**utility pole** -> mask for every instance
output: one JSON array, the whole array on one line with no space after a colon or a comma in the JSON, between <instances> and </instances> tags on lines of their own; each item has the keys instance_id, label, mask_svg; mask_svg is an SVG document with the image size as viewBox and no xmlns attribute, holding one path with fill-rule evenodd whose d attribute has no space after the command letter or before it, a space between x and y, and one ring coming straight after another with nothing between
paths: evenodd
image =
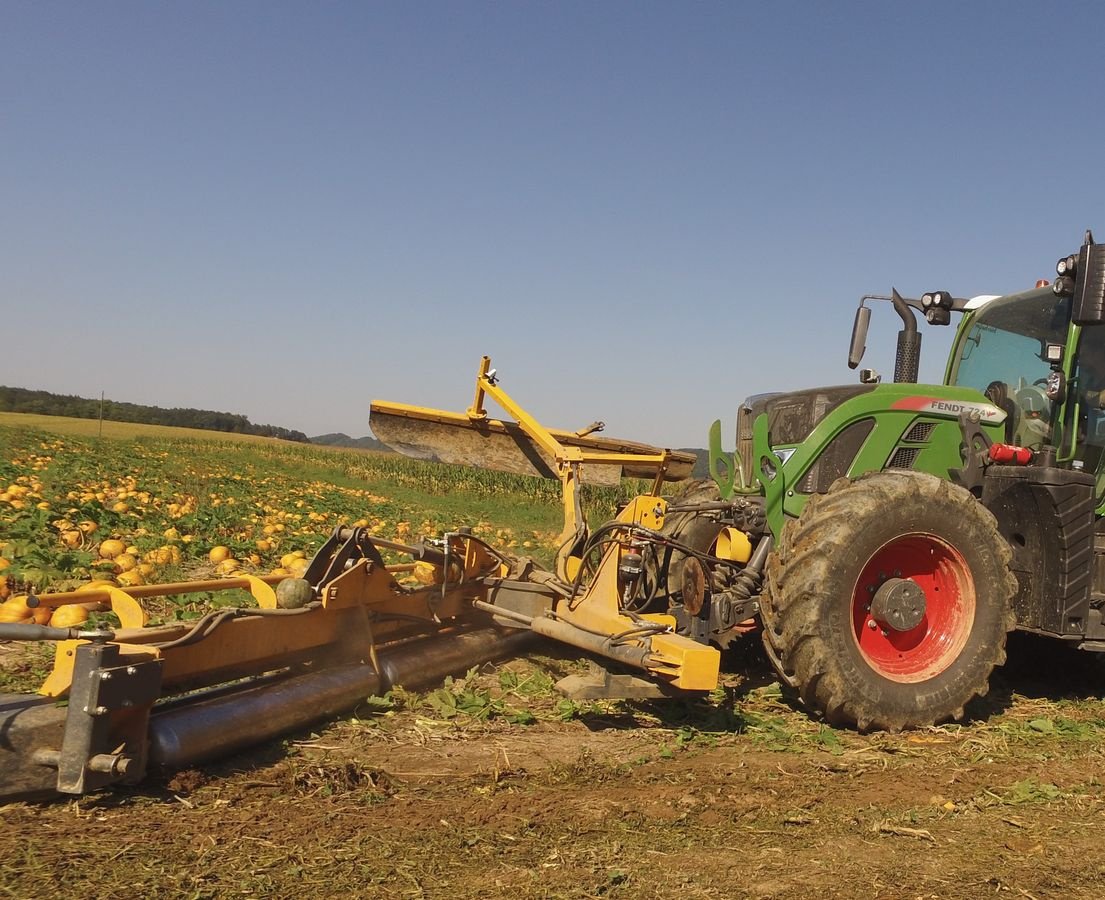
<instances>
[{"instance_id":1,"label":"utility pole","mask_svg":"<svg viewBox=\"0 0 1105 900\"><path fill-rule=\"evenodd\" d=\"M98 438L102 438L103 419L104 409L104 392L102 389L101 394L101 398L99 412L99 425Z\"/></svg>"}]
</instances>

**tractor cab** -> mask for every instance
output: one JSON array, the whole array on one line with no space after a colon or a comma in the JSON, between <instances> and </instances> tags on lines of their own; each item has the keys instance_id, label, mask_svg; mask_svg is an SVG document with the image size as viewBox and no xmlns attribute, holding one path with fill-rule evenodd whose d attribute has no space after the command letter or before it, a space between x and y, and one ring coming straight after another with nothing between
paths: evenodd
<instances>
[{"instance_id":1,"label":"tractor cab","mask_svg":"<svg viewBox=\"0 0 1105 900\"><path fill-rule=\"evenodd\" d=\"M1056 284L999 298L980 298L963 304L964 316L948 364L946 384L974 388L1007 413L1004 441L1053 457L1057 464L1096 475L1098 504L1105 503L1105 330L1100 300L1105 246L1093 244L1089 234L1080 254L1059 260Z\"/></svg>"},{"instance_id":2,"label":"tractor cab","mask_svg":"<svg viewBox=\"0 0 1105 900\"><path fill-rule=\"evenodd\" d=\"M974 388L1007 413L1005 421L1005 440L1009 443L1038 450L1052 439L1054 402L1048 395L1048 380L1052 375L1055 356L1061 357L1070 327L1070 297L1056 298L1052 287L1047 287L999 298L970 301L951 356L946 380L948 384Z\"/></svg>"}]
</instances>

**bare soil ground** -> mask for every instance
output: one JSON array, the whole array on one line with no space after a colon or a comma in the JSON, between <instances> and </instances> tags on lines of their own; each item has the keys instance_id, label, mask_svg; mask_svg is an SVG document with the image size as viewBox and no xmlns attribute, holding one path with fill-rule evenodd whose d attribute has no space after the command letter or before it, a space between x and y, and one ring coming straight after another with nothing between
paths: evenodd
<instances>
[{"instance_id":1,"label":"bare soil ground","mask_svg":"<svg viewBox=\"0 0 1105 900\"><path fill-rule=\"evenodd\" d=\"M863 735L826 728L781 693L754 649L734 655L724 689L698 701L571 703L552 691L550 682L582 664L541 654L486 669L436 693L394 695L339 721L199 770L162 774L135 788L46 805L0 807L0 892L14 897L279 897L334 896L416 898L537 897L918 897L1100 897L1105 876L1102 781L1105 777L1105 680L1092 660L1027 639L1013 643L1010 663L966 723L897 735Z\"/></svg>"}]
</instances>

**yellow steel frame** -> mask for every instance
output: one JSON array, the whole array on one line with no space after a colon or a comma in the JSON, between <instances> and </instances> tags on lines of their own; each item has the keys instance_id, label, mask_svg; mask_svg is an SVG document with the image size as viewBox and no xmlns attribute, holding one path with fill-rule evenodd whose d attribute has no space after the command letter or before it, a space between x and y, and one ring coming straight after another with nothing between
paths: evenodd
<instances>
[{"instance_id":1,"label":"yellow steel frame","mask_svg":"<svg viewBox=\"0 0 1105 900\"><path fill-rule=\"evenodd\" d=\"M675 628L676 619L662 613L631 616L621 610L619 601L621 590L619 563L623 549L620 542L614 541L604 552L595 575L579 598L562 598L554 609L557 619L587 631L615 636L639 629L644 622ZM650 650L646 668L676 688L695 691L712 690L717 684L720 667L720 652L715 648L670 632L657 634L644 634L624 641ZM665 499L655 494L638 496L621 511L616 520L628 526L638 525L658 531L663 525L667 504Z\"/></svg>"},{"instance_id":2,"label":"yellow steel frame","mask_svg":"<svg viewBox=\"0 0 1105 900\"><path fill-rule=\"evenodd\" d=\"M411 567L404 565L382 568L363 558L320 589L320 606L293 615L245 615L227 620L198 642L160 649L150 645L167 644L184 636L192 628L189 622L142 628L148 618L136 598L237 589L251 590L261 609L276 610L276 597L271 585L281 579L277 576L248 576L128 588L87 588L72 592L41 595L39 603L52 607L75 603L108 601L123 623L114 640L131 656L162 659L162 684L168 689L191 689L280 668L295 661L338 652L368 661L375 653L375 644L410 633L421 621L426 627L457 619L470 611L472 600L487 596L480 577L499 572L499 563L477 544L458 536L452 538L457 577L452 582L411 589L400 585L394 575ZM65 640L56 644L54 668L38 692L56 699L68 695L76 649L84 640Z\"/></svg>"},{"instance_id":3,"label":"yellow steel frame","mask_svg":"<svg viewBox=\"0 0 1105 900\"><path fill-rule=\"evenodd\" d=\"M671 455L665 450L658 454L638 454L599 452L590 452L578 447L564 445L491 378L491 358L484 355L480 361L473 404L467 409L467 415L475 422L486 419L485 398L490 395L503 410L511 415L527 435L554 460L562 487L562 502L565 526L558 538L558 551L555 566L558 577L570 581L575 577L574 564L570 561L571 551L578 541L586 536L586 523L582 513L580 497L580 469L586 465L656 465L657 473L652 494L658 494Z\"/></svg>"},{"instance_id":4,"label":"yellow steel frame","mask_svg":"<svg viewBox=\"0 0 1105 900\"><path fill-rule=\"evenodd\" d=\"M280 668L294 662L332 654L375 661L376 643L410 634L413 627L439 625L469 613L474 601L487 602L486 577L507 575L506 567L477 542L459 534L448 536L449 566L433 563L435 584L420 588L401 587L394 576L411 565L383 566L363 557L318 589L319 606L291 615L243 615L226 620L199 641L173 644L191 630L188 623L149 628L140 599L153 596L234 589L249 590L261 610L276 611L275 577L244 575L216 580L127 588L101 587L39 597L41 603L55 608L73 602L112 608L123 626L115 640L132 657L161 659L163 686L181 690ZM559 598L552 609L555 628L535 629L621 660L628 645L646 669L678 688L707 691L716 685L720 659L718 650L669 632L649 631L649 626L675 627L675 618L664 615L635 616L620 610L619 562L624 547L616 539L604 553L592 581L576 596ZM563 584L575 581L582 560L571 552L588 536L579 494L581 468L587 465L653 465L657 473L651 493L637 497L617 516L628 531L636 524L656 531L662 527L667 506L659 491L670 459L668 451L655 454L594 452L562 443L496 384L487 355L481 359L473 403L466 413L474 423L486 418L485 400L489 396L517 421L522 430L554 461L562 485L564 520L556 562L556 575ZM70 685L77 641L61 641L57 646L54 669L39 692L52 697L65 697ZM380 545L412 553L416 548L384 541Z\"/></svg>"}]
</instances>

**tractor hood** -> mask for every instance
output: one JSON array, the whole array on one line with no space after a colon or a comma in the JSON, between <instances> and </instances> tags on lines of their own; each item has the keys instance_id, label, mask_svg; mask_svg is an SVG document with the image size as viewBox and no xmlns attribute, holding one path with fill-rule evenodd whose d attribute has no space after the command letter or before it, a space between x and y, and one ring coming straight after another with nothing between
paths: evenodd
<instances>
[{"instance_id":1,"label":"tractor hood","mask_svg":"<svg viewBox=\"0 0 1105 900\"><path fill-rule=\"evenodd\" d=\"M793 392L760 394L749 397L739 407L737 419L737 448L740 456L746 483L752 483L753 449L753 423L760 414L766 413L771 446L800 444L830 411L846 401L875 389L875 384L852 384L808 389Z\"/></svg>"}]
</instances>

